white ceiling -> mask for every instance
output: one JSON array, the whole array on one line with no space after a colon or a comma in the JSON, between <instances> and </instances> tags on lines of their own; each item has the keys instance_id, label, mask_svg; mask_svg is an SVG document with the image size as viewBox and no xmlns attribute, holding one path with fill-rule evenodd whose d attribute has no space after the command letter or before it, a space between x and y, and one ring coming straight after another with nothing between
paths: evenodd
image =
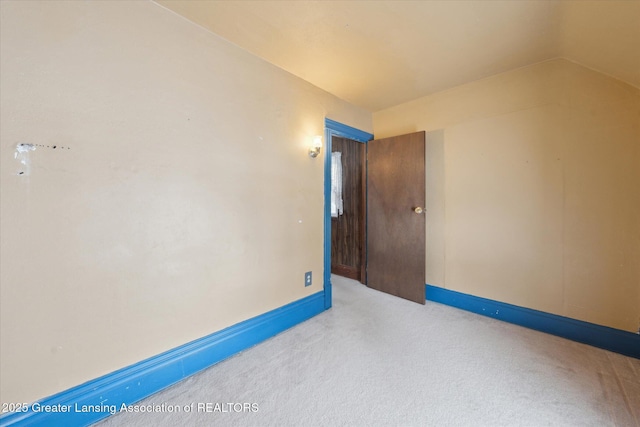
<instances>
[{"instance_id":1,"label":"white ceiling","mask_svg":"<svg viewBox=\"0 0 640 427\"><path fill-rule=\"evenodd\" d=\"M495 74L549 59L564 57L617 78L640 88L640 0L558 1L523 0L415 1L261 1L154 0L160 4L256 55L347 101L371 111L376 111L423 96Z\"/></svg>"}]
</instances>

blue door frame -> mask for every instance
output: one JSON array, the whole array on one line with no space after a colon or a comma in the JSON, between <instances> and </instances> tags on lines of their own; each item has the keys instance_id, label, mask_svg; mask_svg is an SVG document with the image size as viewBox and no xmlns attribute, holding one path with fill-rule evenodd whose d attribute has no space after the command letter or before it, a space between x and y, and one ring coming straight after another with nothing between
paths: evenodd
<instances>
[{"instance_id":1,"label":"blue door frame","mask_svg":"<svg viewBox=\"0 0 640 427\"><path fill-rule=\"evenodd\" d=\"M326 118L325 119L325 153L324 176L324 278L323 276L324 289L325 309L329 309L332 305L331 265L331 214L330 210L331 200L331 167L332 137L335 136L346 138L360 142L365 143L373 139L373 135L371 134Z\"/></svg>"}]
</instances>

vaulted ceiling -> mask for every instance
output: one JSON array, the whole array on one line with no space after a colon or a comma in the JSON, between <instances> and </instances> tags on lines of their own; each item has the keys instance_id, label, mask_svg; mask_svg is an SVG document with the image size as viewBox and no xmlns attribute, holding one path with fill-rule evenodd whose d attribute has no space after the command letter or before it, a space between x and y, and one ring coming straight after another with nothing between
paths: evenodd
<instances>
[{"instance_id":1,"label":"vaulted ceiling","mask_svg":"<svg viewBox=\"0 0 640 427\"><path fill-rule=\"evenodd\" d=\"M376 111L436 92L495 74L549 59L563 57L612 76L640 88L640 0L559 1L495 0L444 1L244 1L154 0L159 4L266 60L341 98L371 111Z\"/></svg>"}]
</instances>

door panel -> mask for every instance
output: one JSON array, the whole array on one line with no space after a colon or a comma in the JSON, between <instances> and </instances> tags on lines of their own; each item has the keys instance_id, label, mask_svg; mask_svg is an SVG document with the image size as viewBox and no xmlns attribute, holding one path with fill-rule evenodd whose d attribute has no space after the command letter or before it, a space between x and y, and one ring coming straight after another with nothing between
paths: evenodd
<instances>
[{"instance_id":1,"label":"door panel","mask_svg":"<svg viewBox=\"0 0 640 427\"><path fill-rule=\"evenodd\" d=\"M363 175L365 156L365 144L350 139L332 136L332 152L342 152L343 202L343 214L335 218L331 218L331 273L343 276L364 282L362 274L364 267L364 235L365 231L364 224L365 208Z\"/></svg>"},{"instance_id":2,"label":"door panel","mask_svg":"<svg viewBox=\"0 0 640 427\"><path fill-rule=\"evenodd\" d=\"M371 141L367 145L367 286L397 296L420 303L425 305L425 213L416 213L416 208L424 208L425 201L425 131L411 134Z\"/></svg>"}]
</instances>

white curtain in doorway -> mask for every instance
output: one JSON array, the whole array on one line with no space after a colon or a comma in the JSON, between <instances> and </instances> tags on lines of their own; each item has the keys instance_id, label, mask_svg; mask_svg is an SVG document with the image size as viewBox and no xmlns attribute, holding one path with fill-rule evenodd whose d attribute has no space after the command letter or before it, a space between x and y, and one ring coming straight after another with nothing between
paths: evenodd
<instances>
[{"instance_id":1,"label":"white curtain in doorway","mask_svg":"<svg viewBox=\"0 0 640 427\"><path fill-rule=\"evenodd\" d=\"M343 203L342 194L343 186L341 152L332 152L331 167L331 216L337 218L338 216L343 214Z\"/></svg>"}]
</instances>

